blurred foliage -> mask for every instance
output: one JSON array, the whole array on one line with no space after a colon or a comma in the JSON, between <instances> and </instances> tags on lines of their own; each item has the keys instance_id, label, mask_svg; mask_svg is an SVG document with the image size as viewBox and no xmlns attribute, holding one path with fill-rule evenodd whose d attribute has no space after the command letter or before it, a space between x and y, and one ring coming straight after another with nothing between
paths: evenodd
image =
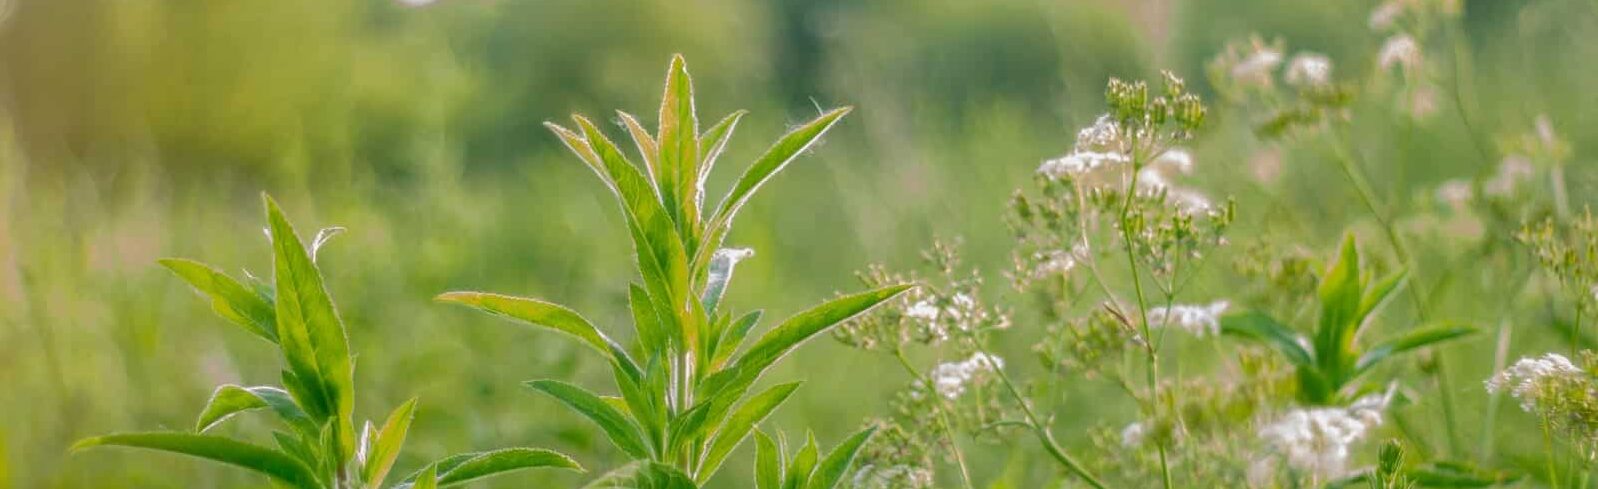
<instances>
[{"instance_id":1,"label":"blurred foliage","mask_svg":"<svg viewBox=\"0 0 1598 489\"><path fill-rule=\"evenodd\" d=\"M213 318L206 305L154 263L161 256L202 256L228 272L269 270L254 198L270 190L307 229L338 224L351 230L321 260L356 347L360 406L393 406L415 395L423 400L398 470L407 472L446 453L511 445L548 445L590 466L616 466L625 459L576 417L523 391L519 382L536 376L605 383L607 372L568 343L429 302L437 292L467 286L549 298L583 311L614 335L627 329L626 296L609 285L632 273L611 202L538 125L576 111L628 110L651 119L664 59L679 51L692 61L709 115L749 107L746 132L776 133L825 107L855 105L858 112L751 206L728 242L758 250L738 273L750 279L727 300L772 305L767 317L779 318L848 286L851 271L870 263L908 264L933 236L964 236L968 260L989 270L1005 270L1011 242L1000 218L1010 190L1027 181L1039 161L1068 151L1075 131L1098 115L1105 79L1151 78L1167 67L1204 92L1204 65L1229 42L1256 33L1331 56L1339 78L1377 84L1375 52L1384 39L1365 25L1374 2L1274 2L1259 0L1038 1L439 0L420 6L389 0L281 0L255 3L184 0L0 0L0 487L254 487L263 481L185 459L113 452L66 458L71 439L125 428L187 427L215 384L276 375L274 360L247 335ZM1451 76L1438 115L1417 123L1388 99L1355 100L1350 131L1377 192L1398 216L1436 208L1433 189L1444 179L1491 174L1499 135L1522 133L1540 113L1557 122L1573 147L1571 188L1594 189L1591 155L1598 154L1598 7L1582 0L1466 1L1458 51L1434 59ZM1191 148L1201 169L1193 183L1238 198L1238 234L1328 251L1341 233L1378 234L1315 141L1266 148L1226 111ZM850 378L804 388L772 419L791 433L810 426L830 446L883 407L902 384L888 360L819 341L797 353L781 377ZM1545 351L1566 336L1542 325L1565 321L1539 302L1512 316L1492 302L1472 301L1524 264L1499 259L1461 266L1465 247L1417 252L1417 270L1447 315L1534 324L1516 332L1515 351ZM1023 462L1041 454L1031 445L1008 445L971 456L976 477L1028 488L1054 474ZM1123 418L1126 405L1094 402L1109 388L1090 384L1059 402L1061 443L1082 444L1088 435L1068 419ZM1450 352L1457 384L1475 390L1490 373L1491 341L1478 339ZM506 477L484 487L575 486L581 476L546 473ZM735 141L727 156L742 166L762 149L755 138ZM1474 423L1486 398L1460 394L1462 423ZM751 462L734 458L718 488L748 477ZM1536 449L1539 441L1503 428L1504 446ZM1016 333L1001 347L1024 356L1034 335ZM1260 161L1278 164L1276 179L1256 180ZM259 433L257 421L242 420L225 433ZM1436 420L1411 413L1422 428Z\"/></svg>"}]
</instances>

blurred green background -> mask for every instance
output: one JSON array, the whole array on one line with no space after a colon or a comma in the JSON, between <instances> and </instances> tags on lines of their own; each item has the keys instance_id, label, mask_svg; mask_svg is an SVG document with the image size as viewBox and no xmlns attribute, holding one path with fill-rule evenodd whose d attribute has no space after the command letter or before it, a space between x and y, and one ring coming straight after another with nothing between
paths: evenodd
<instances>
[{"instance_id":1,"label":"blurred green background","mask_svg":"<svg viewBox=\"0 0 1598 489\"><path fill-rule=\"evenodd\" d=\"M231 271L270 272L258 193L271 191L301 228L347 227L320 258L357 352L358 418L373 418L414 394L423 400L400 471L447 453L512 445L557 447L596 469L622 460L585 421L518 387L521 380L553 376L608 388L606 367L567 340L429 301L439 291L466 288L540 297L571 305L618 335L627 330L625 284L631 271L623 225L602 186L539 125L577 111L607 119L620 108L652 121L668 57L683 52L695 77L702 119L750 108L712 184L719 189L787 127L835 105L858 109L748 207L728 243L755 248L728 300L778 318L856 284L851 273L873 262L908 268L934 237L963 237L970 263L986 268L995 295L1001 295L1012 242L1000 219L1009 192L1026 185L1040 160L1068 151L1076 130L1101 111L1107 77L1148 78L1170 68L1205 93L1204 64L1230 41L1256 33L1332 56L1340 79L1359 80L1372 74L1382 37L1364 25L1374 2L945 0L441 0L418 6L386 0L0 0L0 487L251 487L266 484L258 477L175 456L107 450L67 457L71 440L108 431L187 427L218 382L271 382L280 366L270 347L215 318L206 303L153 262L161 256L189 256ZM1470 65L1443 64L1474 90L1470 128L1446 104L1428 124L1409 123L1388 100L1360 100L1352 132L1379 192L1399 214L1434 208L1431 188L1444 179L1486 174L1496 162L1474 146L1547 114L1575 145L1576 167L1589 168L1598 140L1598 7L1587 1L1467 1L1463 24ZM1268 186L1253 180L1249 159L1261 146L1231 114L1216 108L1213 127L1195 143L1201 188L1239 198L1242 236L1271 235L1321 251L1346 229L1373 229L1322 150L1286 148L1280 178ZM905 379L887 359L820 339L767 378L811 380L772 422L792 433L812 427L826 446L878 413ZM1024 441L973 455L980 481L1008 473L1017 488L1048 470ZM1080 428L1124 406L1088 395L1070 398L1059 415L1061 439L1081 441ZM1490 351L1490 339L1456 350L1462 404L1479 412L1488 364L1463 361ZM1479 276L1451 291L1450 316L1491 316L1496 310L1468 299L1494 279L1483 264ZM565 487L583 477L543 472L505 477L483 487ZM1468 277L1478 265L1454 256L1426 255L1423 279L1460 266ZM1036 334L1023 319L1006 339L1008 355L1023 359ZM713 486L738 488L749 470L746 453ZM225 430L259 436L263 421L243 418ZM1593 189L1591 171L1573 173L1572 188Z\"/></svg>"}]
</instances>

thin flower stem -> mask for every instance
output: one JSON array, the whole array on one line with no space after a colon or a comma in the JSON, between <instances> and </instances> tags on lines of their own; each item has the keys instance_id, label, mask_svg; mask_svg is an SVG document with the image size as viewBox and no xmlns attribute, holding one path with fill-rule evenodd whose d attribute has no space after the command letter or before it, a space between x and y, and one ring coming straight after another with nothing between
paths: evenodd
<instances>
[{"instance_id":1,"label":"thin flower stem","mask_svg":"<svg viewBox=\"0 0 1598 489\"><path fill-rule=\"evenodd\" d=\"M1061 447L1046 426L1037 415L1026 398L1017 388L1002 368L995 368L997 376L1008 391L1021 407L1026 418L1026 422L1048 452L1071 472L1096 489L1106 489L1106 486L1087 470Z\"/></svg>"},{"instance_id":2,"label":"thin flower stem","mask_svg":"<svg viewBox=\"0 0 1598 489\"><path fill-rule=\"evenodd\" d=\"M1333 150L1340 169L1355 189L1363 204L1378 222L1399 260L1414 273L1418 273L1418 267L1397 232L1390 217L1377 206L1375 192L1354 159L1349 145L1334 125L1331 130ZM1439 356L1435 358L1437 380L1449 443L1449 453L1458 453L1461 444L1454 404L1452 388L1444 358ZM1414 303L1417 316L1423 323L1429 320L1429 309L1425 301L1421 279L1410 279L1407 289Z\"/></svg>"},{"instance_id":3,"label":"thin flower stem","mask_svg":"<svg viewBox=\"0 0 1598 489\"><path fill-rule=\"evenodd\" d=\"M1151 395L1151 413L1156 419L1159 415L1159 365L1157 351L1151 334L1146 297L1142 285L1130 230L1128 226L1131 203L1136 194L1140 169L1139 160L1134 157L1130 182L1119 217L1119 225L1127 258L1130 273L1134 287L1145 346L1147 365L1147 379ZM1165 489L1173 489L1166 452L1163 444L1157 444L1163 485Z\"/></svg>"},{"instance_id":4,"label":"thin flower stem","mask_svg":"<svg viewBox=\"0 0 1598 489\"><path fill-rule=\"evenodd\" d=\"M953 429L946 412L945 402L939 397L936 401L936 413L946 441L949 445L960 472L963 485L966 489L974 489L965 461L954 434ZM927 395L934 396L939 396L936 392L933 383L910 363L904 354L902 349L896 347L893 354L905 371L924 386L931 390Z\"/></svg>"}]
</instances>

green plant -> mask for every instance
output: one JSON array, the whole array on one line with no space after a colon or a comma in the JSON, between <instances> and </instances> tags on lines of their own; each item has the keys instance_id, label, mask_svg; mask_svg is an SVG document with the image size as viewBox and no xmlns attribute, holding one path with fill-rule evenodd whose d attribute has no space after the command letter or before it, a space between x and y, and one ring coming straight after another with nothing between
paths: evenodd
<instances>
[{"instance_id":1,"label":"green plant","mask_svg":"<svg viewBox=\"0 0 1598 489\"><path fill-rule=\"evenodd\" d=\"M1470 327L1448 323L1421 326L1367 348L1357 342L1362 329L1367 326L1373 313L1383 306L1405 282L1407 274L1402 270L1378 279L1360 268L1360 255L1350 233L1343 240L1337 258L1319 278L1317 294L1320 304L1319 319L1308 337L1263 312L1249 309L1221 316L1220 325L1223 333L1264 344L1284 356L1297 372L1299 400L1311 405L1343 404L1367 392L1370 386L1360 381L1362 375L1386 359L1424 347L1459 338L1474 332Z\"/></svg>"},{"instance_id":2,"label":"green plant","mask_svg":"<svg viewBox=\"0 0 1598 489\"><path fill-rule=\"evenodd\" d=\"M909 285L892 285L835 299L786 319L738 351L761 318L761 311L735 315L721 301L737 262L751 254L749 250L720 248L737 213L759 188L836 123L850 108L834 109L784 135L746 171L713 212L703 208L704 183L744 112L735 112L701 134L698 129L690 77L681 56L673 58L667 73L658 131L651 136L631 114L619 114L644 161L640 169L588 119L574 114L576 131L551 123L546 124L584 164L589 165L618 199L632 240L641 283L628 288L636 341L629 351L575 311L546 301L477 292L449 292L437 298L572 335L604 357L613 370L619 397L603 397L576 385L554 380L534 380L526 385L553 397L594 422L615 446L637 462L597 481L614 488L616 477L676 481L661 487L688 487L706 482L749 433L792 394L799 383L782 383L750 396L750 389L766 370L804 341L907 290Z\"/></svg>"},{"instance_id":3,"label":"green plant","mask_svg":"<svg viewBox=\"0 0 1598 489\"><path fill-rule=\"evenodd\" d=\"M274 261L274 281L270 284L251 277L249 286L207 265L187 259L163 259L161 263L208 298L218 315L279 347L289 368L281 375L284 387L223 385L217 389L197 420L194 432L157 432L113 434L85 439L74 445L74 450L103 446L123 446L172 452L208 459L259 472L290 488L381 488L403 445L418 401L413 398L392 411L379 429L369 421L358 434L354 428L354 363L341 320L314 261L316 252L339 228L323 229L307 249L273 199L265 197ZM425 485L446 486L517 469L547 467L583 470L565 455L542 449L514 448L453 456L428 467ZM234 415L263 408L272 411L287 429L273 433L277 449L204 433ZM415 474L396 486L407 486L419 479Z\"/></svg>"}]
</instances>

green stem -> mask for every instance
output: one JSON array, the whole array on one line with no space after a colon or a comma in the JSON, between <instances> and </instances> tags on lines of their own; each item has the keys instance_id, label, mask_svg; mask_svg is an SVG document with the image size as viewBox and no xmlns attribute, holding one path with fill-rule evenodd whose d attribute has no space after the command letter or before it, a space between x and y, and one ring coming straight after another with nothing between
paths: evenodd
<instances>
[{"instance_id":1,"label":"green stem","mask_svg":"<svg viewBox=\"0 0 1598 489\"><path fill-rule=\"evenodd\" d=\"M1141 281L1128 219L1131 203L1136 195L1140 169L1134 157L1133 171L1119 218L1119 224L1138 306L1142 332L1144 339L1147 364L1147 380L1151 394L1151 413L1154 418L1158 418L1160 401L1158 380L1159 366L1157 351L1154 342L1148 317L1147 302ZM1163 485L1165 489L1173 489L1166 450L1164 444L1157 444Z\"/></svg>"},{"instance_id":2,"label":"green stem","mask_svg":"<svg viewBox=\"0 0 1598 489\"><path fill-rule=\"evenodd\" d=\"M927 395L936 397L936 412L939 422L942 426L945 439L949 445L958 467L962 478L963 487L967 489L973 489L973 485L962 453L957 443L952 426L947 416L945 402L937 392L933 383L910 363L900 348L894 348L894 355L900 364L908 373L929 390Z\"/></svg>"},{"instance_id":3,"label":"green stem","mask_svg":"<svg viewBox=\"0 0 1598 489\"><path fill-rule=\"evenodd\" d=\"M1022 409L1029 427L1051 455L1071 472L1096 489L1106 489L1106 486L1088 471L1080 463L1067 453L1063 449L1037 415L1026 398L1016 387L1002 368L995 368L996 375Z\"/></svg>"}]
</instances>

